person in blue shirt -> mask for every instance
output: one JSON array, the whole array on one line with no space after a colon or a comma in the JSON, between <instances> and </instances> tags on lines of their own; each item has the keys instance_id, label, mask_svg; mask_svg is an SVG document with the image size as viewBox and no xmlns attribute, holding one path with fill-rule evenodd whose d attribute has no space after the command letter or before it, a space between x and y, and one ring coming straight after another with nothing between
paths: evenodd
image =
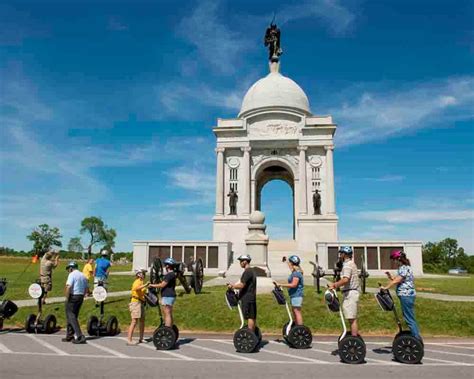
<instances>
[{"instance_id":1,"label":"person in blue shirt","mask_svg":"<svg viewBox=\"0 0 474 379\"><path fill-rule=\"evenodd\" d=\"M88 282L83 273L78 270L78 266L76 262L72 261L66 266L66 268L69 274L66 282L65 293L66 301L65 306L67 322L67 326L66 337L61 340L64 342L71 342L75 344L82 344L86 343L86 339L81 330L78 320L79 312L83 302L86 293L88 289Z\"/></svg>"},{"instance_id":2,"label":"person in blue shirt","mask_svg":"<svg viewBox=\"0 0 474 379\"><path fill-rule=\"evenodd\" d=\"M386 274L390 282L382 288L387 290L396 284L396 292L401 304L402 312L405 321L410 329L412 336L422 341L418 324L416 320L414 311L415 305L416 294L413 271L409 260L404 252L400 250L393 250L390 255L390 259L396 261L398 265L397 275L394 278L388 270Z\"/></svg>"},{"instance_id":3,"label":"person in blue shirt","mask_svg":"<svg viewBox=\"0 0 474 379\"><path fill-rule=\"evenodd\" d=\"M288 288L292 310L294 318L296 325L303 325L302 308L303 299L304 291L304 283L303 272L300 266L301 261L299 257L295 255L293 255L288 258L288 265L291 272L288 278L287 283L280 283L274 282L274 284L280 287L284 287Z\"/></svg>"},{"instance_id":4,"label":"person in blue shirt","mask_svg":"<svg viewBox=\"0 0 474 379\"><path fill-rule=\"evenodd\" d=\"M102 282L104 287L106 287L106 284L111 264L108 258L108 253L105 249L101 251L101 257L96 260L96 262L94 272L94 285L95 287L100 283L98 282Z\"/></svg>"}]
</instances>

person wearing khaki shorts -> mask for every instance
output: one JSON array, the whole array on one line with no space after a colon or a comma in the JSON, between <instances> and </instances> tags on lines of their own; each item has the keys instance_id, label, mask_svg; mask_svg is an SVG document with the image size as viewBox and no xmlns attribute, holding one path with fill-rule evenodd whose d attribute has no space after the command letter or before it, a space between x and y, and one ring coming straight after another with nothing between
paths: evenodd
<instances>
[{"instance_id":1,"label":"person wearing khaki shorts","mask_svg":"<svg viewBox=\"0 0 474 379\"><path fill-rule=\"evenodd\" d=\"M357 319L358 313L358 305L360 294L358 290L350 290L346 292L343 292L343 300L342 307L343 313L346 318L347 319L351 320L352 319Z\"/></svg>"},{"instance_id":2,"label":"person wearing khaki shorts","mask_svg":"<svg viewBox=\"0 0 474 379\"><path fill-rule=\"evenodd\" d=\"M343 260L343 265L341 273L341 279L338 281L329 285L329 289L334 289L341 288L343 295L342 310L346 319L348 319L351 327L351 335L355 337L359 335L357 319L358 313L358 304L360 295L359 290L359 283L358 270L356 265L352 259L353 253L352 247L348 246L342 246L339 250L339 259Z\"/></svg>"},{"instance_id":3,"label":"person wearing khaki shorts","mask_svg":"<svg viewBox=\"0 0 474 379\"><path fill-rule=\"evenodd\" d=\"M129 305L129 309L131 316L131 323L129 327L128 332L127 345L132 346L143 342L144 335L145 319L145 313L144 309L145 299L145 293L147 286L144 281L146 270L142 269L137 269L139 270L135 270L136 278L132 285L131 292L131 299ZM137 343L132 340L134 331L138 322L139 324L139 339Z\"/></svg>"}]
</instances>

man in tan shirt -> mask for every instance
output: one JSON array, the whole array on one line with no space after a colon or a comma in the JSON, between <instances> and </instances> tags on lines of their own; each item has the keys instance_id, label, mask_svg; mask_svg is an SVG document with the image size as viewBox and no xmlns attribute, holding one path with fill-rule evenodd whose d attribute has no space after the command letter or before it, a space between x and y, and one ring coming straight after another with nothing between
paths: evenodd
<instances>
[{"instance_id":1,"label":"man in tan shirt","mask_svg":"<svg viewBox=\"0 0 474 379\"><path fill-rule=\"evenodd\" d=\"M43 304L45 304L45 300L47 295L52 289L52 271L58 266L59 260L59 253L54 250L49 250L42 258L40 264L40 282L42 287L44 291L44 295L42 299Z\"/></svg>"},{"instance_id":2,"label":"man in tan shirt","mask_svg":"<svg viewBox=\"0 0 474 379\"><path fill-rule=\"evenodd\" d=\"M343 261L343 265L341 273L341 279L328 287L332 289L342 288L343 298L342 308L344 315L349 321L351 328L351 336L358 336L357 311L360 294L359 289L360 285L359 283L358 270L356 265L352 259L353 251L350 246L342 246L339 250L340 257Z\"/></svg>"}]
</instances>

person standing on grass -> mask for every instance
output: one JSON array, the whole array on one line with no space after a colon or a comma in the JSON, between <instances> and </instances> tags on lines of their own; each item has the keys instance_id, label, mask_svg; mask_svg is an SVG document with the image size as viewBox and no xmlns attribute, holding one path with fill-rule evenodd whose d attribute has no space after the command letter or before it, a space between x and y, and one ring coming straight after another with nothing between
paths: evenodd
<instances>
[{"instance_id":1,"label":"person standing on grass","mask_svg":"<svg viewBox=\"0 0 474 379\"><path fill-rule=\"evenodd\" d=\"M396 284L396 292L401 305L403 317L411 332L412 336L422 341L422 339L416 319L414 310L415 304L416 294L413 271L411 267L410 262L405 253L400 250L393 250L390 255L390 259L396 261L398 265L397 275L394 278L389 271L385 272L390 282L385 286L381 288L387 290Z\"/></svg>"},{"instance_id":2,"label":"person standing on grass","mask_svg":"<svg viewBox=\"0 0 474 379\"><path fill-rule=\"evenodd\" d=\"M92 277L93 279L94 273L94 267L93 269L94 260L91 258L89 258L83 268L82 272L88 281L90 287L90 281ZM88 295L90 295L89 291L88 290Z\"/></svg>"},{"instance_id":3,"label":"person standing on grass","mask_svg":"<svg viewBox=\"0 0 474 379\"><path fill-rule=\"evenodd\" d=\"M233 289L239 289L239 299L241 303L243 315L248 324L248 328L253 331L255 331L257 314L256 295L256 275L254 270L250 265L251 259L250 255L246 254L238 257L241 267L244 271L239 281L234 284L228 284L228 288Z\"/></svg>"},{"instance_id":4,"label":"person standing on grass","mask_svg":"<svg viewBox=\"0 0 474 379\"><path fill-rule=\"evenodd\" d=\"M291 272L288 278L287 283L281 283L273 282L276 286L288 288L292 310L296 325L303 325L302 308L304 288L304 283L303 272L300 266L301 261L299 257L295 255L293 255L288 258L288 266Z\"/></svg>"},{"instance_id":5,"label":"person standing on grass","mask_svg":"<svg viewBox=\"0 0 474 379\"><path fill-rule=\"evenodd\" d=\"M341 279L329 285L329 289L336 289L342 287L343 298L342 307L344 315L349 321L351 328L351 335L357 337L359 332L358 329L357 317L358 313L358 304L360 296L359 287L360 287L357 267L355 263L352 259L353 253L352 247L348 246L342 246L339 250L340 258L343 263L341 274Z\"/></svg>"},{"instance_id":6,"label":"person standing on grass","mask_svg":"<svg viewBox=\"0 0 474 379\"><path fill-rule=\"evenodd\" d=\"M98 286L101 281L103 285L106 288L107 281L111 264L110 260L108 258L108 251L104 249L101 252L101 257L97 259L95 263L96 263L94 271L94 287Z\"/></svg>"},{"instance_id":7,"label":"person standing on grass","mask_svg":"<svg viewBox=\"0 0 474 379\"><path fill-rule=\"evenodd\" d=\"M161 303L163 311L164 316L165 326L169 327L173 327L173 306L175 302L176 298L176 293L175 289L176 285L176 273L174 272L174 268L177 263L173 258L166 258L163 262L166 272L162 282L158 284L149 284L148 286L152 288L161 288Z\"/></svg>"},{"instance_id":8,"label":"person standing on grass","mask_svg":"<svg viewBox=\"0 0 474 379\"><path fill-rule=\"evenodd\" d=\"M88 288L88 282L83 273L78 270L78 264L74 261L70 261L66 268L69 274L66 282L65 293L66 301L65 305L67 322L67 326L66 337L61 340L64 342L71 342L75 344L86 344L86 338L82 333L78 319L79 313L86 293Z\"/></svg>"},{"instance_id":9,"label":"person standing on grass","mask_svg":"<svg viewBox=\"0 0 474 379\"><path fill-rule=\"evenodd\" d=\"M136 345L143 342L144 337L145 319L145 311L144 307L145 303L145 294L148 284L145 284L144 281L146 273L146 269L139 269L135 271L136 278L132 284L131 293L131 299L129 305L129 309L131 316L131 323L128 330L128 334L127 345ZM139 324L139 338L138 342L133 342L133 333L138 322Z\"/></svg>"},{"instance_id":10,"label":"person standing on grass","mask_svg":"<svg viewBox=\"0 0 474 379\"><path fill-rule=\"evenodd\" d=\"M58 266L59 260L59 253L53 250L49 250L42 258L40 264L40 283L43 289L44 293L42 299L44 305L48 292L52 291L52 271Z\"/></svg>"}]
</instances>

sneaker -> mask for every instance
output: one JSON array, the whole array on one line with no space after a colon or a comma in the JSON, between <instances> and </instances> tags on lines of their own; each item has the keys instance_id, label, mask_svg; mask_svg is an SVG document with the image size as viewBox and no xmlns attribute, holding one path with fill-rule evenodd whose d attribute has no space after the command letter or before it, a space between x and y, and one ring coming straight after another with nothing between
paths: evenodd
<instances>
[{"instance_id":1,"label":"sneaker","mask_svg":"<svg viewBox=\"0 0 474 379\"><path fill-rule=\"evenodd\" d=\"M71 342L74 344L86 344L86 339L84 335L83 337L83 335L78 338L79 339L75 339Z\"/></svg>"},{"instance_id":2,"label":"sneaker","mask_svg":"<svg viewBox=\"0 0 474 379\"><path fill-rule=\"evenodd\" d=\"M66 338L62 338L61 341L64 342L70 342L75 338L73 337L64 337Z\"/></svg>"}]
</instances>

